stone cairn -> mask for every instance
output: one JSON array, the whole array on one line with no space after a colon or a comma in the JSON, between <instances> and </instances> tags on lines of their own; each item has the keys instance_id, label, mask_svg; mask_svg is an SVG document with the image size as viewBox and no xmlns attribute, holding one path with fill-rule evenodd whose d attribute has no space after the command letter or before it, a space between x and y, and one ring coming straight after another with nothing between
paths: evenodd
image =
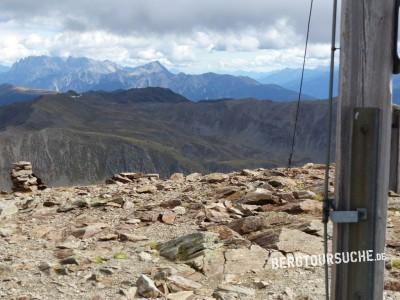
<instances>
[{"instance_id":1,"label":"stone cairn","mask_svg":"<svg viewBox=\"0 0 400 300\"><path fill-rule=\"evenodd\" d=\"M13 163L11 172L10 174L13 186L12 188L13 192L32 192L38 190L43 190L47 188L43 183L42 180L34 175L32 169L32 164L29 162L21 161L19 162Z\"/></svg>"}]
</instances>

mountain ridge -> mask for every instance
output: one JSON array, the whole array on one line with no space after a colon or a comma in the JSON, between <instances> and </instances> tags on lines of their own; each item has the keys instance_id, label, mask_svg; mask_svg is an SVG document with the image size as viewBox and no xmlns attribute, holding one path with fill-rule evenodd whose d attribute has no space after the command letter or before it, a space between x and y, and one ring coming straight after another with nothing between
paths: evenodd
<instances>
[{"instance_id":1,"label":"mountain ridge","mask_svg":"<svg viewBox=\"0 0 400 300\"><path fill-rule=\"evenodd\" d=\"M7 105L13 103L24 102L31 101L43 95L50 94L54 94L54 92L45 90L33 89L15 86L8 84L0 84L0 106Z\"/></svg>"},{"instance_id":2,"label":"mountain ridge","mask_svg":"<svg viewBox=\"0 0 400 300\"><path fill-rule=\"evenodd\" d=\"M320 68L309 69L305 69L304 75L303 92L318 99L327 99L329 92L329 83L330 71L328 67L318 67ZM302 70L297 68L284 68L284 69L255 75L254 78L265 84L276 84L291 90L298 91L300 83L301 74ZM334 96L338 96L338 69L335 70L334 85Z\"/></svg>"},{"instance_id":3,"label":"mountain ridge","mask_svg":"<svg viewBox=\"0 0 400 300\"><path fill-rule=\"evenodd\" d=\"M80 93L92 90L98 90L111 91L121 89L152 87L158 87L169 88L175 92L181 94L187 98L194 101L225 98L240 98L249 97L263 100L267 99L279 101L290 101L297 98L297 93L274 84L263 84L249 77L224 74L208 73L193 75L183 73L173 74L159 62L153 62L133 68L123 67L109 61L97 61L92 59L71 57L66 58L42 56L33 56L20 60L13 65L8 72L0 73L0 83L6 83L29 88L35 88L65 92L69 90L73 90ZM305 100L313 98L304 94Z\"/></svg>"},{"instance_id":4,"label":"mountain ridge","mask_svg":"<svg viewBox=\"0 0 400 300\"><path fill-rule=\"evenodd\" d=\"M25 160L32 162L38 169L38 175L50 184L63 185L93 183L101 181L115 173L132 170L150 173L156 172L165 177L174 172L204 172L236 170L241 168L282 166L286 164L296 106L295 102L278 102L250 99L192 102L169 90L158 88L146 88L137 90L109 92L66 93L42 96L34 101L0 107L0 178L7 178L9 166L13 161ZM306 101L301 105L298 142L295 160L297 164L312 160L318 162L323 160L325 118L327 111L326 101Z\"/></svg>"}]
</instances>

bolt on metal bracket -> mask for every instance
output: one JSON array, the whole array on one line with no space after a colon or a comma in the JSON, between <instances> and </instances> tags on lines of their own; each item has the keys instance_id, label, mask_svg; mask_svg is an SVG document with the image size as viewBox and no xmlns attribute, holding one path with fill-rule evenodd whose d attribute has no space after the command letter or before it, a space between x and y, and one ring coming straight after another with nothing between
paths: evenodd
<instances>
[{"instance_id":1,"label":"bolt on metal bracket","mask_svg":"<svg viewBox=\"0 0 400 300\"><path fill-rule=\"evenodd\" d=\"M354 211L333 211L330 213L330 217L333 223L357 223L363 220L367 220L367 210L364 208L359 208Z\"/></svg>"}]
</instances>

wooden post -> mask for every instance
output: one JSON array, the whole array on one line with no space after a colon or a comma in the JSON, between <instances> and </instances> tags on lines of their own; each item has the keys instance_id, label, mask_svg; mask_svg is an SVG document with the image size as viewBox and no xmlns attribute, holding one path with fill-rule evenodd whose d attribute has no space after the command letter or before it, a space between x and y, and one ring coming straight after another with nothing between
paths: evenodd
<instances>
[{"instance_id":1,"label":"wooden post","mask_svg":"<svg viewBox=\"0 0 400 300\"><path fill-rule=\"evenodd\" d=\"M392 121L391 142L390 166L390 176L389 189L399 194L400 190L400 144L400 107L397 105L393 105Z\"/></svg>"},{"instance_id":2,"label":"wooden post","mask_svg":"<svg viewBox=\"0 0 400 300\"><path fill-rule=\"evenodd\" d=\"M394 0L342 0L341 23L340 91L338 109L337 132L337 151L336 155L337 169L335 202L338 211L353 211L359 208L367 208L367 219L351 224L342 223L334 225L333 252L337 253L358 250L373 250L375 254L384 252L387 211L387 196L389 180L390 135L392 114L391 101L391 79L393 67L392 48L393 20ZM337 300L383 300L384 274L384 261L373 262L340 264L333 266L331 298Z\"/></svg>"}]
</instances>

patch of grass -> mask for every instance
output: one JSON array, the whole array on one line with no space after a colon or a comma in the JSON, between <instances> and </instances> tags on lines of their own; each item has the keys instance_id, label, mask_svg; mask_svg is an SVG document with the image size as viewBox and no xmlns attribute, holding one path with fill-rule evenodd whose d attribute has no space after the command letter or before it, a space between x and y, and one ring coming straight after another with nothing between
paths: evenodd
<instances>
[{"instance_id":1,"label":"patch of grass","mask_svg":"<svg viewBox=\"0 0 400 300\"><path fill-rule=\"evenodd\" d=\"M400 269L400 259L399 259L395 258L397 259L392 259L391 263L392 267L393 268Z\"/></svg>"},{"instance_id":2,"label":"patch of grass","mask_svg":"<svg viewBox=\"0 0 400 300\"><path fill-rule=\"evenodd\" d=\"M305 184L302 182L297 182L296 187L298 190L305 190L306 188Z\"/></svg>"},{"instance_id":3,"label":"patch of grass","mask_svg":"<svg viewBox=\"0 0 400 300\"><path fill-rule=\"evenodd\" d=\"M128 257L129 256L125 253L121 251L117 251L119 252L114 253L113 258L116 259L127 259Z\"/></svg>"},{"instance_id":4,"label":"patch of grass","mask_svg":"<svg viewBox=\"0 0 400 300\"><path fill-rule=\"evenodd\" d=\"M313 199L313 200L321 202L324 200L324 195L321 193L317 193Z\"/></svg>"},{"instance_id":5,"label":"patch of grass","mask_svg":"<svg viewBox=\"0 0 400 300\"><path fill-rule=\"evenodd\" d=\"M150 254L156 257L160 257L160 253L156 250L155 250Z\"/></svg>"},{"instance_id":6,"label":"patch of grass","mask_svg":"<svg viewBox=\"0 0 400 300\"><path fill-rule=\"evenodd\" d=\"M288 186L284 186L281 188L283 191L284 192L291 192L290 188Z\"/></svg>"},{"instance_id":7,"label":"patch of grass","mask_svg":"<svg viewBox=\"0 0 400 300\"><path fill-rule=\"evenodd\" d=\"M145 246L147 246L152 250L156 250L158 245L159 244L155 241L151 241Z\"/></svg>"},{"instance_id":8,"label":"patch of grass","mask_svg":"<svg viewBox=\"0 0 400 300\"><path fill-rule=\"evenodd\" d=\"M93 263L98 264L102 264L104 262L103 258L99 256L96 256L92 259L91 259Z\"/></svg>"}]
</instances>

